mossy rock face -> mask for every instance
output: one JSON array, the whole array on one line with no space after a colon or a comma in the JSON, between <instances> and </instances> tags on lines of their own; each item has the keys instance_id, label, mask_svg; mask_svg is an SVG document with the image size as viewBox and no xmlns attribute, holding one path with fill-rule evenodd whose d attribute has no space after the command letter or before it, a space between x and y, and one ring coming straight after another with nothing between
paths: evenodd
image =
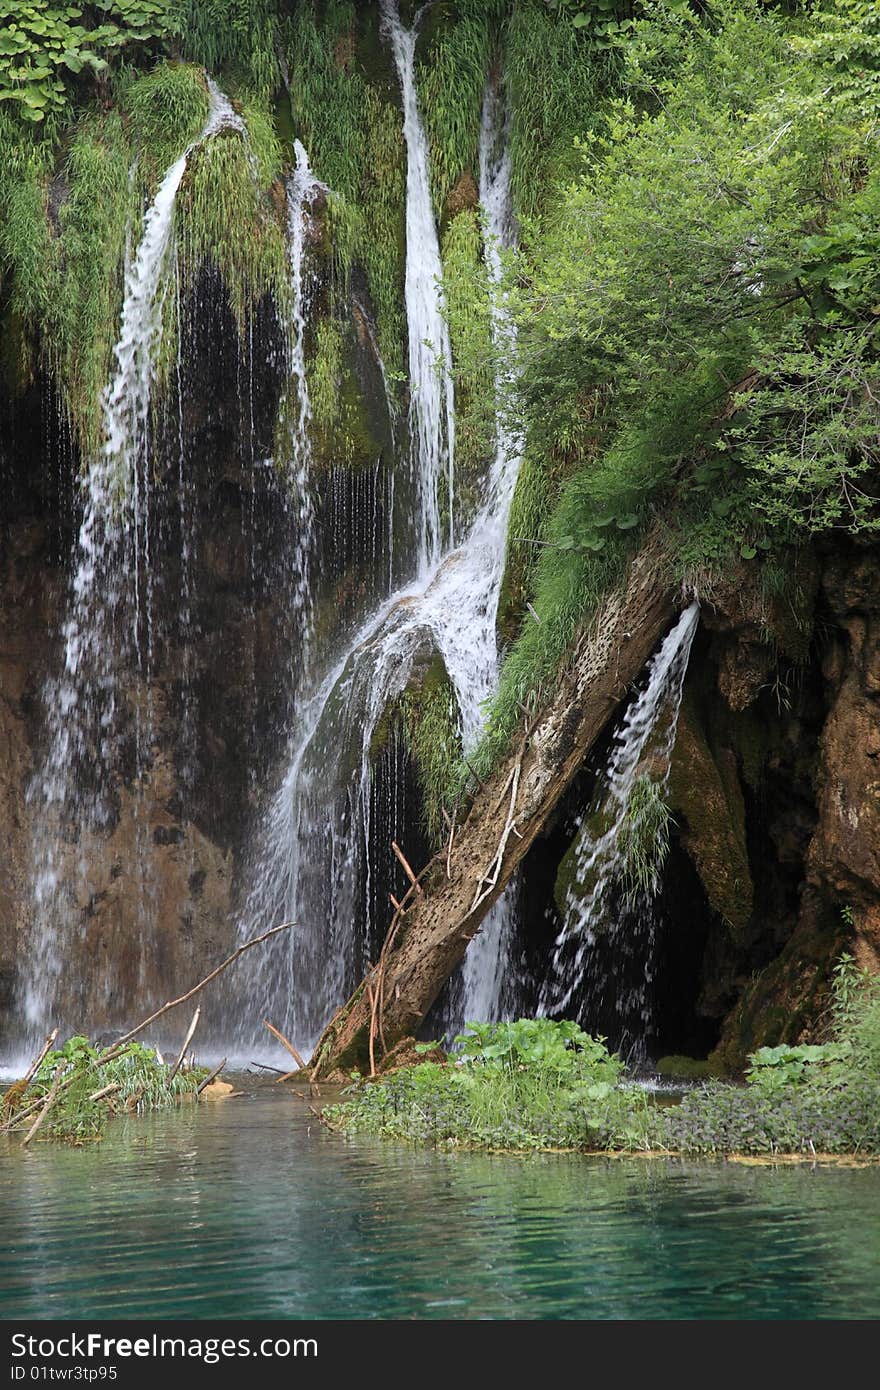
<instances>
[{"instance_id":1,"label":"mossy rock face","mask_svg":"<svg viewBox=\"0 0 880 1390\"><path fill-rule=\"evenodd\" d=\"M799 925L778 956L751 979L738 1002L725 1019L721 1037L709 1060L715 1075L738 1075L744 1071L749 1054L763 1046L824 1040L822 1020L829 1003L833 967L846 943L846 931L838 921L823 923L814 905L809 902Z\"/></svg>"},{"instance_id":2,"label":"mossy rock face","mask_svg":"<svg viewBox=\"0 0 880 1390\"><path fill-rule=\"evenodd\" d=\"M455 694L441 656L426 650L413 669L407 686L398 697L390 702L376 727L371 744L371 759L376 762L392 737L400 736L414 764L423 794L425 827L432 842L438 843L444 833L443 808L451 800L452 784L461 754L461 743Z\"/></svg>"},{"instance_id":3,"label":"mossy rock face","mask_svg":"<svg viewBox=\"0 0 880 1390\"><path fill-rule=\"evenodd\" d=\"M571 842L558 867L553 894L556 907L564 921L568 919L572 905L582 903L596 887L597 875L596 870L585 872L579 865L581 850L586 838L594 841L609 829L608 815L600 808L585 819Z\"/></svg>"},{"instance_id":4,"label":"mossy rock face","mask_svg":"<svg viewBox=\"0 0 880 1390\"><path fill-rule=\"evenodd\" d=\"M687 695L682 704L669 779L669 803L681 825L681 839L699 875L710 904L736 936L744 933L753 912L754 891L746 842L745 809L734 756L730 750L723 750L716 759L710 750L691 700Z\"/></svg>"}]
</instances>

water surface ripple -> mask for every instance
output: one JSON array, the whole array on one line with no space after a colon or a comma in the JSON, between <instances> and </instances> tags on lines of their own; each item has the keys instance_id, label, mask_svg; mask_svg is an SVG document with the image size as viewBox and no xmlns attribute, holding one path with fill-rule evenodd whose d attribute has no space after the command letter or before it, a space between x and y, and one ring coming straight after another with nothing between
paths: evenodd
<instances>
[{"instance_id":1,"label":"water surface ripple","mask_svg":"<svg viewBox=\"0 0 880 1390\"><path fill-rule=\"evenodd\" d=\"M238 1100L116 1123L102 1145L80 1150L37 1144L32 1151L0 1150L0 1317L9 1318L238 1318L747 1319L874 1318L880 1315L880 1169L747 1168L733 1164L545 1155L523 1159L427 1151L329 1134L302 1103L269 1088Z\"/></svg>"}]
</instances>

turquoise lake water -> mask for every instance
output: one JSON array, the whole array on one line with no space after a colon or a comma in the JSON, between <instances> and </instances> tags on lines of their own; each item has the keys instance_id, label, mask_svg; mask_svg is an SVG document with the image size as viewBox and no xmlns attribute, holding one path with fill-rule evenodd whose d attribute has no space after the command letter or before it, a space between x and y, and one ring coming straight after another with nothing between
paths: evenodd
<instances>
[{"instance_id":1,"label":"turquoise lake water","mask_svg":"<svg viewBox=\"0 0 880 1390\"><path fill-rule=\"evenodd\" d=\"M727 1163L541 1156L522 1159L426 1151L330 1134L301 1101L267 1086L239 1099L115 1122L102 1144L80 1150L37 1143L31 1152L0 1146L0 1318L229 1318L756 1319L880 1317L880 1168L753 1167Z\"/></svg>"}]
</instances>

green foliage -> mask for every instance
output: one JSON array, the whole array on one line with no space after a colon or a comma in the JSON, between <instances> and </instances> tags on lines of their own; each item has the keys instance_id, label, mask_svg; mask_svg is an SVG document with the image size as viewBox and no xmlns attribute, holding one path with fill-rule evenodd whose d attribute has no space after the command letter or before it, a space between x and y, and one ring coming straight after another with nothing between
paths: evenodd
<instances>
[{"instance_id":1,"label":"green foliage","mask_svg":"<svg viewBox=\"0 0 880 1390\"><path fill-rule=\"evenodd\" d=\"M428 27L426 42L420 45L417 78L420 103L430 151L430 170L435 206L439 215L460 176L467 173L476 176L482 102L492 52L506 5L503 0L459 0L455 6L441 9L436 22Z\"/></svg>"},{"instance_id":2,"label":"green foliage","mask_svg":"<svg viewBox=\"0 0 880 1390\"><path fill-rule=\"evenodd\" d=\"M620 576L627 556L630 531L612 527L599 549L574 543L583 530L585 519L604 514L613 482L587 464L564 484L555 509L545 524L545 537L536 547L540 553L536 562L533 602L534 615L527 619L502 668L498 690L488 713L486 734L471 759L481 776L491 770L521 719L522 706L530 700L541 701L552 688L579 623L594 611L613 582ZM620 504L629 495L626 480L621 478ZM528 536L521 544L535 545Z\"/></svg>"},{"instance_id":3,"label":"green foliage","mask_svg":"<svg viewBox=\"0 0 880 1390\"><path fill-rule=\"evenodd\" d=\"M849 1056L849 1049L843 1044L828 1043L816 1045L794 1045L783 1044L773 1047L760 1047L750 1058L751 1065L746 1074L747 1083L771 1094L792 1086L813 1084L832 1067Z\"/></svg>"},{"instance_id":4,"label":"green foliage","mask_svg":"<svg viewBox=\"0 0 880 1390\"><path fill-rule=\"evenodd\" d=\"M156 47L178 32L177 0L97 0L76 4L57 3L53 0L0 0L0 100L12 104L23 121L37 124L62 111L70 101L70 79L86 72L102 78L119 55L135 47Z\"/></svg>"},{"instance_id":5,"label":"green foliage","mask_svg":"<svg viewBox=\"0 0 880 1390\"><path fill-rule=\"evenodd\" d=\"M497 1024L468 1023L466 1033L455 1039L459 1058L449 1064L426 1062L393 1073L375 1083L357 1083L346 1102L325 1112L333 1123L352 1133L370 1133L425 1143L523 1151L551 1148L646 1150L696 1154L859 1153L880 1154L880 982L843 956L836 971L832 1012L834 1037L828 1044L760 1048L752 1057L746 1086L709 1081L686 1092L677 1104L652 1105L644 1091L622 1081L622 1062L573 1023L536 1019ZM678 1076L704 1074L705 1066L686 1058L666 1058L664 1072Z\"/></svg>"},{"instance_id":6,"label":"green foliage","mask_svg":"<svg viewBox=\"0 0 880 1390\"><path fill-rule=\"evenodd\" d=\"M129 122L132 141L138 151L140 171L145 180L157 181L174 160L198 134L207 119L209 102L203 71L195 66L173 62L158 63L149 73L138 76L121 93L121 107Z\"/></svg>"},{"instance_id":7,"label":"green foliage","mask_svg":"<svg viewBox=\"0 0 880 1390\"><path fill-rule=\"evenodd\" d=\"M853 1071L880 1082L880 978L859 967L848 953L843 953L835 969L832 1008L833 1030L837 1044L848 1048L847 1065Z\"/></svg>"},{"instance_id":8,"label":"green foliage","mask_svg":"<svg viewBox=\"0 0 880 1390\"><path fill-rule=\"evenodd\" d=\"M400 1070L376 1084L357 1084L348 1102L323 1112L334 1123L353 1133L371 1133L441 1145L523 1151L558 1148L604 1149L644 1147L648 1104L645 1091L617 1086L622 1064L598 1040L588 1037L575 1023L540 1019L501 1024L471 1024L459 1041L463 1050L456 1064L425 1062Z\"/></svg>"},{"instance_id":9,"label":"green foliage","mask_svg":"<svg viewBox=\"0 0 880 1390\"><path fill-rule=\"evenodd\" d=\"M538 1068L549 1077L582 1079L587 1075L591 1081L615 1084L620 1078L624 1066L618 1057L609 1053L602 1039L593 1038L571 1020L555 1021L544 1018L495 1023L468 1022L464 1033L457 1035L454 1044L462 1061L481 1064L492 1071L516 1071L522 1068Z\"/></svg>"},{"instance_id":10,"label":"green foliage","mask_svg":"<svg viewBox=\"0 0 880 1390\"><path fill-rule=\"evenodd\" d=\"M823 70L822 75L829 83L822 92L822 100L841 112L849 120L854 113L870 127L875 124L880 104L880 14L874 0L821 0L813 6L813 24L807 32L795 35L792 40L793 48L807 56Z\"/></svg>"},{"instance_id":11,"label":"green foliage","mask_svg":"<svg viewBox=\"0 0 880 1390\"><path fill-rule=\"evenodd\" d=\"M126 145L118 113L112 112L101 118L79 124L71 145L66 167L68 196L59 213L60 275L50 321L55 320L58 349L57 371L65 385L66 402L86 448L96 447L99 435L99 404L101 391L109 376L121 288L121 268L131 196Z\"/></svg>"},{"instance_id":12,"label":"green foliage","mask_svg":"<svg viewBox=\"0 0 880 1390\"><path fill-rule=\"evenodd\" d=\"M281 157L276 146L264 137L262 146L252 153L251 145L235 130L225 129L197 148L192 154L178 200L177 215L188 256L187 272L192 277L204 263L211 262L220 271L233 313L242 325L248 305L269 292L283 305L287 291L287 256L284 230L269 192L261 181Z\"/></svg>"},{"instance_id":13,"label":"green foliage","mask_svg":"<svg viewBox=\"0 0 880 1390\"><path fill-rule=\"evenodd\" d=\"M656 894L669 850L672 817L665 799L663 787L648 774L643 774L635 780L620 828L617 843L620 867L620 874L625 900L633 904Z\"/></svg>"},{"instance_id":14,"label":"green foliage","mask_svg":"<svg viewBox=\"0 0 880 1390\"><path fill-rule=\"evenodd\" d=\"M274 0L174 0L181 12L182 48L185 57L204 66L213 73L225 68L261 97L266 98L279 86L280 76L277 49L277 14Z\"/></svg>"},{"instance_id":15,"label":"green foliage","mask_svg":"<svg viewBox=\"0 0 880 1390\"><path fill-rule=\"evenodd\" d=\"M551 207L558 189L578 167L575 137L585 137L593 128L599 113L600 94L615 66L610 49L594 52L587 31L552 13L544 0L519 0L512 10L506 32L505 69L512 116L510 137L514 195L518 217L528 220Z\"/></svg>"},{"instance_id":16,"label":"green foliage","mask_svg":"<svg viewBox=\"0 0 880 1390\"><path fill-rule=\"evenodd\" d=\"M119 1109L140 1110L164 1108L186 1097L193 1098L200 1082L207 1073L205 1069L182 1070L170 1079L170 1069L159 1060L155 1051L136 1042L125 1044L119 1055L103 1052L91 1044L86 1036L76 1035L47 1054L27 1089L16 1097L17 1110L47 1098L56 1081L60 1083L43 1131L45 1136L77 1144L101 1138L109 1118ZM34 1119L32 1114L21 1122L29 1128Z\"/></svg>"},{"instance_id":17,"label":"green foliage","mask_svg":"<svg viewBox=\"0 0 880 1390\"><path fill-rule=\"evenodd\" d=\"M101 392L109 370L118 304L121 296L121 267L131 190L128 176L129 150L118 112L83 120L72 134L62 167L51 177L40 151L21 143L0 174L0 264L7 275L9 312L22 327L22 357L16 374L26 381L41 355L63 385L70 416L84 442L94 445L99 429Z\"/></svg>"},{"instance_id":18,"label":"green foliage","mask_svg":"<svg viewBox=\"0 0 880 1390\"><path fill-rule=\"evenodd\" d=\"M492 339L492 304L489 280L482 256L482 236L477 214L473 209L464 209L448 222L443 240L442 253L446 313L449 327L456 408L455 459L457 503L467 521L480 503L479 487L494 446L495 424L495 355Z\"/></svg>"}]
</instances>

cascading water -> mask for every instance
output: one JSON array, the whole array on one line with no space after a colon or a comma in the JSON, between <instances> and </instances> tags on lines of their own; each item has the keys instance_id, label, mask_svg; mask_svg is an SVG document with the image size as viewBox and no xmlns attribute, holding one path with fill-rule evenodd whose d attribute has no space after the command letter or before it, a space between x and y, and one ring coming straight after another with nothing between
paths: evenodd
<instances>
[{"instance_id":1,"label":"cascading water","mask_svg":"<svg viewBox=\"0 0 880 1390\"><path fill-rule=\"evenodd\" d=\"M418 492L417 529L420 573L426 574L436 565L444 546L440 491L445 481L448 545L454 544L454 390L450 373L451 349L441 290L442 266L430 192L428 144L420 118L415 78L415 51L420 20L426 7L420 8L409 31L401 24L395 0L381 0L383 31L389 39L401 87L404 117L403 131L407 150L405 299L408 330L409 373L411 397L410 420L415 475Z\"/></svg>"},{"instance_id":2,"label":"cascading water","mask_svg":"<svg viewBox=\"0 0 880 1390\"><path fill-rule=\"evenodd\" d=\"M298 139L294 144L296 163L295 171L287 183L288 253L292 305L290 330L288 336L289 376L297 398L291 412L291 490L297 510L293 544L294 601L300 616L302 682L309 670L313 599L310 566L314 537L314 513L310 476L311 446L310 427L312 414L305 360L305 343L310 285L305 268L306 240L312 206L319 195L326 193L326 186L313 176L305 148Z\"/></svg>"},{"instance_id":3,"label":"cascading water","mask_svg":"<svg viewBox=\"0 0 880 1390\"><path fill-rule=\"evenodd\" d=\"M260 837L258 868L242 916L241 937L286 919L298 923L290 943L279 941L241 972L242 988L234 1004L239 1044L251 1041L268 1002L287 1033L305 1047L313 1039L365 963L353 924L371 917L371 852L376 734L388 710L407 685L418 662L439 653L455 693L463 744L468 751L481 736L484 701L492 694L497 677L496 612L504 562L508 518L521 455L520 439L506 429L499 409L497 447L484 487L484 500L462 544L426 568L424 548L419 552L420 578L381 603L359 630L313 697L297 713L298 732L290 752L286 776L272 804ZM420 171L408 183L408 201L420 201L406 221L416 247L408 246L407 302L411 369L426 375L414 381L414 399L438 386L434 365L413 350L413 340L424 331L426 301L433 295L432 321L440 319L427 162L414 91L404 85L408 152ZM510 171L505 125L496 93L489 92L484 105L481 144L481 184L486 210L486 262L496 287L501 279L501 247L511 244ZM422 483L415 493L421 513L421 534L439 545L432 518L438 515L436 462L443 444L442 394L432 396L431 412L418 415L414 446ZM499 903L466 981L467 1004L495 1009L508 911ZM514 351L513 327L500 302L495 319L496 341L502 361ZM382 8L397 55L415 34L404 35L391 4ZM412 51L407 48L399 62L412 83Z\"/></svg>"},{"instance_id":4,"label":"cascading water","mask_svg":"<svg viewBox=\"0 0 880 1390\"><path fill-rule=\"evenodd\" d=\"M123 308L113 377L102 398L104 447L91 461L82 485L84 501L67 616L63 629L64 655L62 676L48 683L44 696L48 727L48 751L42 768L29 787L28 798L34 830L33 933L21 987L25 1023L32 1029L46 1024L54 1010L58 977L63 965L67 909L80 893L88 893L89 864L82 833L101 830L115 812L116 768L122 736L117 722L120 669L131 654L137 667L144 656L140 644L151 641L149 540L151 404L169 274L176 197L192 151L226 126L244 132L243 123L214 83L209 79L209 115L201 132L165 174L146 213L136 253L127 255ZM142 776L148 710L141 715L139 703L134 730L136 781ZM75 863L62 847L80 838L81 850Z\"/></svg>"},{"instance_id":5,"label":"cascading water","mask_svg":"<svg viewBox=\"0 0 880 1390\"><path fill-rule=\"evenodd\" d=\"M653 973L654 917L651 904L656 882L634 898L621 889L627 874L628 822L632 815L634 791L641 776L649 777L655 794L662 797L667 784L683 688L691 647L699 620L699 605L695 602L685 609L649 664L645 687L631 702L620 725L593 804L584 819L574 845L574 869L565 898L565 925L556 940L548 975L540 991L538 1014L563 1016L573 1008L588 1027L599 1009L613 1001L619 1036L613 1043L639 1053L651 1032L650 989ZM634 962L634 981L622 986L619 973L624 962ZM610 977L602 961L610 961Z\"/></svg>"}]
</instances>

